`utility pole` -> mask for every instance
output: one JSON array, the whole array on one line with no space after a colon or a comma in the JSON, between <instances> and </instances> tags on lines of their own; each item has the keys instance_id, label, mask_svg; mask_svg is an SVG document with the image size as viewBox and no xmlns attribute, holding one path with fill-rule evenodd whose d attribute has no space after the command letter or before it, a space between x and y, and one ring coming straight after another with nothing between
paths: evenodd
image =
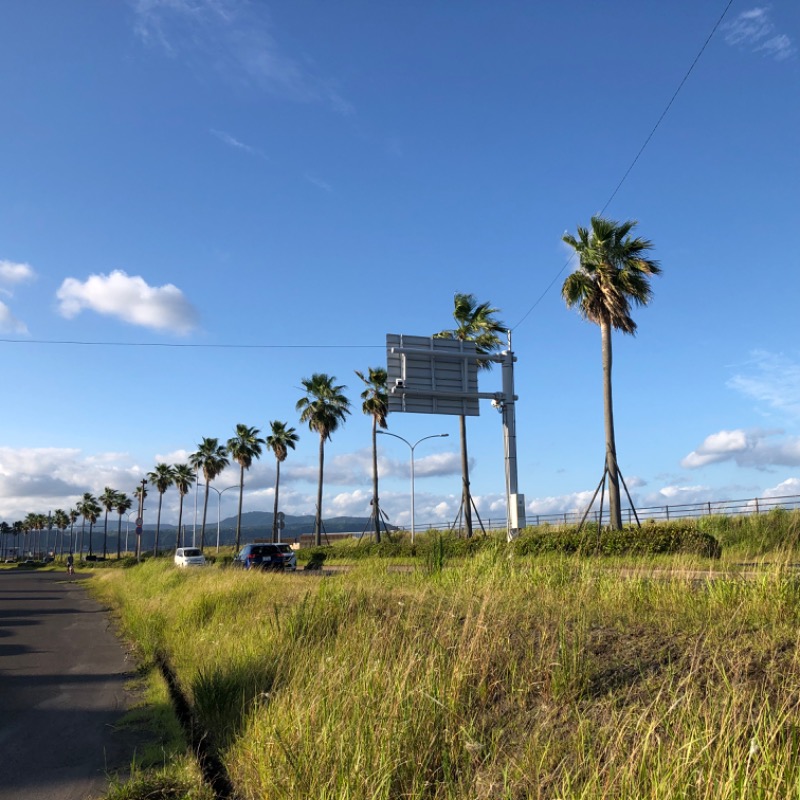
<instances>
[{"instance_id":1,"label":"utility pole","mask_svg":"<svg viewBox=\"0 0 800 800\"><path fill-rule=\"evenodd\" d=\"M137 549L137 562L141 562L141 539L143 531L143 518L145 490L146 484L147 483L146 479L142 479L139 493L139 508L136 523Z\"/></svg>"}]
</instances>

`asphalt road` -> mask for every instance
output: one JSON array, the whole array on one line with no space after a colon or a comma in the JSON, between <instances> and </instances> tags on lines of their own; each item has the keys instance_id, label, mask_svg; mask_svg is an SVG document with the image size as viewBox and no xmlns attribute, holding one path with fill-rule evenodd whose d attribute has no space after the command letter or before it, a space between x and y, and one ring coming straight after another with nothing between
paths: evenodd
<instances>
[{"instance_id":1,"label":"asphalt road","mask_svg":"<svg viewBox=\"0 0 800 800\"><path fill-rule=\"evenodd\" d=\"M84 800L102 795L108 786L108 774L130 766L140 736L132 732L114 728L132 699L125 686L135 671L102 606L89 598L80 580L70 582L64 572L0 570L0 800Z\"/></svg>"}]
</instances>

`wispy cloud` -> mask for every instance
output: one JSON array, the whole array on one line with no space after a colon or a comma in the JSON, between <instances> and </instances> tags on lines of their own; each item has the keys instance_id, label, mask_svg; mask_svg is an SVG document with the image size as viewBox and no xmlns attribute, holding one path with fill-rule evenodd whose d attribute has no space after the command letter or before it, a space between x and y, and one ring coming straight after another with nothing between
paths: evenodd
<instances>
[{"instance_id":1,"label":"wispy cloud","mask_svg":"<svg viewBox=\"0 0 800 800\"><path fill-rule=\"evenodd\" d=\"M29 264L0 259L0 292L7 297L12 297L13 293L9 287L22 283L32 281L36 276L34 270ZM6 303L0 301L0 332L7 332L24 335L29 333L26 324L17 318Z\"/></svg>"},{"instance_id":2,"label":"wispy cloud","mask_svg":"<svg viewBox=\"0 0 800 800\"><path fill-rule=\"evenodd\" d=\"M333 191L333 187L328 183L317 177L309 173L305 173L304 176L305 180L317 187L329 193Z\"/></svg>"},{"instance_id":3,"label":"wispy cloud","mask_svg":"<svg viewBox=\"0 0 800 800\"><path fill-rule=\"evenodd\" d=\"M274 94L296 102L324 104L339 113L350 114L353 107L340 93L334 80L316 74L306 62L302 63L284 52L273 36L267 13L263 5L242 0L129 0L135 16L134 31L141 41L150 46L157 47L172 57L183 59L197 68L209 64L233 80L253 83Z\"/></svg>"},{"instance_id":4,"label":"wispy cloud","mask_svg":"<svg viewBox=\"0 0 800 800\"><path fill-rule=\"evenodd\" d=\"M28 334L28 329L25 323L15 317L8 306L4 302L0 301L0 332L13 333L23 335Z\"/></svg>"},{"instance_id":5,"label":"wispy cloud","mask_svg":"<svg viewBox=\"0 0 800 800\"><path fill-rule=\"evenodd\" d=\"M742 12L733 20L724 26L725 41L730 45L744 48L757 53L761 53L776 60L787 60L796 53L796 47L788 35L777 32L775 24L770 18L771 12L770 6L752 8Z\"/></svg>"},{"instance_id":6,"label":"wispy cloud","mask_svg":"<svg viewBox=\"0 0 800 800\"><path fill-rule=\"evenodd\" d=\"M230 147L246 153L266 160L267 156L260 150L239 140L227 132L210 129L211 134Z\"/></svg>"},{"instance_id":7,"label":"wispy cloud","mask_svg":"<svg viewBox=\"0 0 800 800\"><path fill-rule=\"evenodd\" d=\"M729 380L727 385L743 394L760 402L771 408L796 417L800 417L800 363L782 355L759 350L752 352L746 368Z\"/></svg>"},{"instance_id":8,"label":"wispy cloud","mask_svg":"<svg viewBox=\"0 0 800 800\"><path fill-rule=\"evenodd\" d=\"M197 312L177 287L171 284L152 288L140 276L128 276L125 272L117 270L107 275L92 275L83 282L75 278L66 278L57 292L60 313L69 320L84 310L91 310L103 315L114 317L132 324L161 331L166 330L186 335L196 326Z\"/></svg>"}]
</instances>

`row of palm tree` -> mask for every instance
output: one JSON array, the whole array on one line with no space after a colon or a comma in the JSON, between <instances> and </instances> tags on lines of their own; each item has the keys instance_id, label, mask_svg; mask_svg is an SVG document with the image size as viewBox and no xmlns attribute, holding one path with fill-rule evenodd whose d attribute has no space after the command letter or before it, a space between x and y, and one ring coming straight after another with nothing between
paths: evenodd
<instances>
[{"instance_id":1,"label":"row of palm tree","mask_svg":"<svg viewBox=\"0 0 800 800\"><path fill-rule=\"evenodd\" d=\"M631 316L631 304L646 306L653 294L647 276L661 274L658 262L647 256L653 245L651 241L630 235L637 221L618 222L597 216L591 218L591 228L578 227L577 237L565 233L563 239L579 256L579 267L565 279L561 294L569 307L576 306L583 317L601 328L605 442L606 451L604 477L608 476L611 528L621 529L620 474L617 461L611 385L612 352L611 329L634 335L637 327ZM277 540L281 464L300 438L287 422L271 421L271 434L263 439L258 428L239 423L224 446L216 438L204 437L186 464L157 464L146 478L160 494L154 547L158 553L163 495L171 485L177 488L180 494L177 547L180 543L184 498L202 470L205 483L200 548L204 547L210 485L233 460L240 466L239 491L235 547L240 547L244 475L266 446L277 457L272 538ZM316 545L321 544L325 444L350 415L350 403L334 376L316 372L301 381L305 394L295 403L302 422L319 435L319 468L314 530ZM485 357L501 347L506 326L495 317L498 312L489 302L479 303L473 294L456 293L453 314L456 325L433 336L475 342L479 369L489 369L493 362ZM361 394L363 412L372 418L373 516L376 541L380 541L380 512L378 486L377 429L387 427L388 404L387 371L382 367L370 367L367 372L354 371L365 387ZM98 501L87 492L74 510L68 513L58 510L54 516L57 525L82 517L80 553L85 525L89 521L89 554L93 552L92 530L101 510L105 508L103 555L107 555L108 514L115 508L121 517L131 506L131 499L107 486ZM460 417L462 476L462 507L467 537L472 535L471 505L465 416ZM41 530L41 519L27 519L21 530ZM134 493L143 502L146 491L143 483Z\"/></svg>"}]
</instances>

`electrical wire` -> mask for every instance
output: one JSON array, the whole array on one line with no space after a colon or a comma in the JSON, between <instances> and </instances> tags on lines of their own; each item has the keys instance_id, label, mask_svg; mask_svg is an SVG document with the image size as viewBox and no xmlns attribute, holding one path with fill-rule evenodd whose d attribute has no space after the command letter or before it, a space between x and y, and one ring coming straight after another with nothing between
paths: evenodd
<instances>
[{"instance_id":1,"label":"electrical wire","mask_svg":"<svg viewBox=\"0 0 800 800\"><path fill-rule=\"evenodd\" d=\"M669 111L675 100L697 64L714 35L722 23L734 0L728 0L727 5L718 19L661 114L634 158L611 194L596 216L601 216L614 199L639 160L641 156ZM574 258L574 254L572 254L551 281L534 303L517 323L510 330L516 330L540 303Z\"/></svg>"},{"instance_id":2,"label":"electrical wire","mask_svg":"<svg viewBox=\"0 0 800 800\"><path fill-rule=\"evenodd\" d=\"M384 348L386 345L327 345L311 344L307 345L285 344L230 344L208 343L128 342L102 341L59 340L29 339L16 339L0 338L0 343L52 345L65 345L99 347L139 347L164 348L227 349L364 349Z\"/></svg>"},{"instance_id":3,"label":"electrical wire","mask_svg":"<svg viewBox=\"0 0 800 800\"><path fill-rule=\"evenodd\" d=\"M229 349L373 349L384 345L342 345L232 344L141 342L115 342L64 340L30 340L0 338L0 343L85 346L90 347L141 347L164 348ZM728 0L727 5L720 16L644 142L606 202L598 214L601 215L611 203L632 171L667 114L735 0ZM574 258L572 254L530 308L510 330L515 331L537 307L566 269Z\"/></svg>"}]
</instances>

